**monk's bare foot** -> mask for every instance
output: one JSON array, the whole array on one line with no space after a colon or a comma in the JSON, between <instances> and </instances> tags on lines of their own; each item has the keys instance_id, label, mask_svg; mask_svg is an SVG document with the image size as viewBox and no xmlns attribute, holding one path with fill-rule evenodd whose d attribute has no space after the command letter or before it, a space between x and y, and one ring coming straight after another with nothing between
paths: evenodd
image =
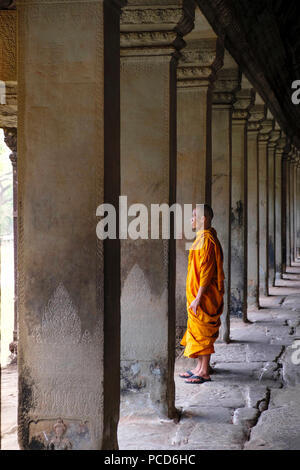
<instances>
[{"instance_id":1,"label":"monk's bare foot","mask_svg":"<svg viewBox=\"0 0 300 470\"><path fill-rule=\"evenodd\" d=\"M210 379L210 375L208 373L204 373L200 370L198 374L198 376L199 376L205 379L206 380Z\"/></svg>"},{"instance_id":2,"label":"monk's bare foot","mask_svg":"<svg viewBox=\"0 0 300 470\"><path fill-rule=\"evenodd\" d=\"M194 370L196 369L192 369L192 370L185 372L179 374L180 377L183 378L187 378L191 377L191 372L194 376L197 371Z\"/></svg>"},{"instance_id":3,"label":"monk's bare foot","mask_svg":"<svg viewBox=\"0 0 300 470\"><path fill-rule=\"evenodd\" d=\"M186 383L202 384L203 383L211 380L209 376L205 377L199 375L195 375L185 380Z\"/></svg>"}]
</instances>

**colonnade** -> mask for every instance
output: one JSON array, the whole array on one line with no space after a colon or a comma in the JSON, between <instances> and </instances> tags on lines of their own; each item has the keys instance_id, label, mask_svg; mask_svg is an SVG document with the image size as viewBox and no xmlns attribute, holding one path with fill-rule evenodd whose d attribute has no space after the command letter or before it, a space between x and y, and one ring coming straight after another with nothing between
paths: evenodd
<instances>
[{"instance_id":1,"label":"colonnade","mask_svg":"<svg viewBox=\"0 0 300 470\"><path fill-rule=\"evenodd\" d=\"M299 254L300 153L238 64L224 46L224 38L215 34L193 1L163 0L152 2L114 0L47 2L18 2L18 287L19 347L19 440L22 448L36 448L39 433L52 428L59 416L75 425L85 421L89 430L87 447L93 449L117 449L117 426L119 417L120 383L123 390L135 388L146 395L161 416L175 417L174 365L176 345L186 326L185 284L187 257L184 240L130 240L123 238L100 240L96 237L97 207L104 202L118 206L119 194L127 195L129 204L210 203L214 211L213 223L224 250L225 301L220 340L230 342L230 317L237 316L248 322L247 311L260 306L260 300Z\"/></svg>"}]
</instances>

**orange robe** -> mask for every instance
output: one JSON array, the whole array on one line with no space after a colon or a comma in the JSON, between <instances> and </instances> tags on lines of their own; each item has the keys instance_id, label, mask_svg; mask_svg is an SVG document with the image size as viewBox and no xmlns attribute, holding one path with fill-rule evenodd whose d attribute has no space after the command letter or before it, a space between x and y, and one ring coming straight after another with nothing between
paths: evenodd
<instances>
[{"instance_id":1,"label":"orange robe","mask_svg":"<svg viewBox=\"0 0 300 470\"><path fill-rule=\"evenodd\" d=\"M189 252L188 267L186 286L187 308L188 316L187 329L181 341L181 345L185 346L184 356L193 358L202 355L206 355L214 353L214 343L219 334L219 329L221 322L220 317L223 311L224 280L223 263L223 255L222 248L218 239L215 229L211 228L198 231L196 238ZM189 306L196 297L200 286L208 286L197 309L197 316Z\"/></svg>"}]
</instances>

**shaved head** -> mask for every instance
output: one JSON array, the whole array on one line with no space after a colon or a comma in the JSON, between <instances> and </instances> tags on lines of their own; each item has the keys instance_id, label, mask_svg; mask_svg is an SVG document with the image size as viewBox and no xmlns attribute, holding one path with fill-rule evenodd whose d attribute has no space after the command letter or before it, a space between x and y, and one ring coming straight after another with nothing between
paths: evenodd
<instances>
[{"instance_id":1,"label":"shaved head","mask_svg":"<svg viewBox=\"0 0 300 470\"><path fill-rule=\"evenodd\" d=\"M209 228L214 215L212 208L207 204L197 204L193 212L192 225L193 229L199 228L200 227ZM202 219L203 216L206 219Z\"/></svg>"},{"instance_id":2,"label":"shaved head","mask_svg":"<svg viewBox=\"0 0 300 470\"><path fill-rule=\"evenodd\" d=\"M207 204L204 204L204 213L205 217L209 218L211 220L213 219L214 215L212 208Z\"/></svg>"},{"instance_id":3,"label":"shaved head","mask_svg":"<svg viewBox=\"0 0 300 470\"><path fill-rule=\"evenodd\" d=\"M203 215L207 218L211 220L213 219L214 214L212 208L207 204L197 204L196 206L196 210L197 218L199 218L203 216Z\"/></svg>"}]
</instances>

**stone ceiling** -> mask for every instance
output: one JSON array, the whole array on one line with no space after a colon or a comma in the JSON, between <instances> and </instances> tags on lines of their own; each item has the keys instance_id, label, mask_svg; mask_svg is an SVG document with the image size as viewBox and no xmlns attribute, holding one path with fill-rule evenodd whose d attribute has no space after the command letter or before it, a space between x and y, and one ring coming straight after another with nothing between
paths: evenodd
<instances>
[{"instance_id":1,"label":"stone ceiling","mask_svg":"<svg viewBox=\"0 0 300 470\"><path fill-rule=\"evenodd\" d=\"M294 142L298 147L300 143L300 106L294 105L291 100L292 91L291 86L293 81L300 78L300 2L296 0L285 1L281 0L209 0L195 0L217 34L225 34L225 46L240 65L243 71L262 96L276 119L287 133L294 136Z\"/></svg>"}]
</instances>

